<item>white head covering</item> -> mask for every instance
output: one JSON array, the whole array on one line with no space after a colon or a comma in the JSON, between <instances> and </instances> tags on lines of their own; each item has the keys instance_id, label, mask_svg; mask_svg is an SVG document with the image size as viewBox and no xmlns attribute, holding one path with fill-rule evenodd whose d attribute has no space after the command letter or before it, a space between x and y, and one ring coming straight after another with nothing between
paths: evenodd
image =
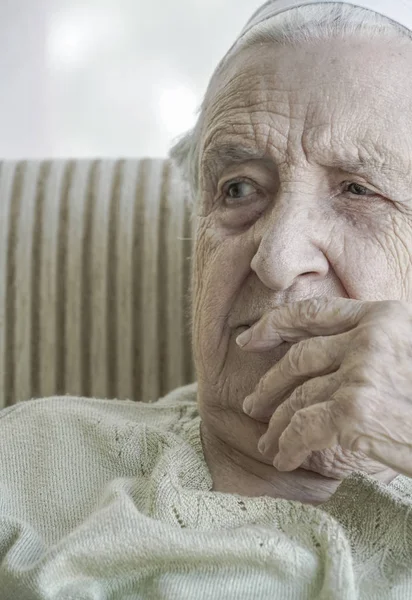
<instances>
[{"instance_id":1,"label":"white head covering","mask_svg":"<svg viewBox=\"0 0 412 600\"><path fill-rule=\"evenodd\" d=\"M219 71L227 59L243 37L253 29L257 25L282 13L292 9L309 5L322 4L346 4L370 10L386 17L412 31L412 0L356 0L352 1L338 0L269 0L256 10L219 64L215 71Z\"/></svg>"},{"instance_id":2,"label":"white head covering","mask_svg":"<svg viewBox=\"0 0 412 600\"><path fill-rule=\"evenodd\" d=\"M214 72L219 72L240 42L255 26L282 13L292 9L309 5L322 4L344 4L366 9L382 15L412 31L412 0L355 0L351 1L339 0L269 0L259 7L249 20L235 41L220 62Z\"/></svg>"},{"instance_id":3,"label":"white head covering","mask_svg":"<svg viewBox=\"0 0 412 600\"><path fill-rule=\"evenodd\" d=\"M346 1L341 2L338 0L269 0L258 9L252 16L240 34L238 40L256 25L283 12L299 7L314 4L320 4L337 2L371 10L399 23L408 29L412 31L412 0L358 0L346 2Z\"/></svg>"}]
</instances>

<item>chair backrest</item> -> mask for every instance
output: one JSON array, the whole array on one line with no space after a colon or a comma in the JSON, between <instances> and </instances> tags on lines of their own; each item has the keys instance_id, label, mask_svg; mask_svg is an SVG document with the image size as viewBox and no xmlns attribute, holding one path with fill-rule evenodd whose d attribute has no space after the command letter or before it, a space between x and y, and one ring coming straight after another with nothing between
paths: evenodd
<instances>
[{"instance_id":1,"label":"chair backrest","mask_svg":"<svg viewBox=\"0 0 412 600\"><path fill-rule=\"evenodd\" d=\"M101 160L2 161L0 168L0 408L31 398L66 394L97 397L153 401L176 387L195 381L189 322L191 259L194 224L187 201L187 192L169 160L158 159L124 160Z\"/></svg>"}]
</instances>

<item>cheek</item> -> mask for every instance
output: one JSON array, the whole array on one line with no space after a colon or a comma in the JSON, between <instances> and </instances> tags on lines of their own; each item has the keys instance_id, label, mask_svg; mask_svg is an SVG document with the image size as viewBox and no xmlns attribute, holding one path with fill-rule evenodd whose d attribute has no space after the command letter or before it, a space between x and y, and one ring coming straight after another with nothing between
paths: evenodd
<instances>
[{"instance_id":1,"label":"cheek","mask_svg":"<svg viewBox=\"0 0 412 600\"><path fill-rule=\"evenodd\" d=\"M346 290L350 298L366 301L379 301L389 299L404 299L404 293L402 267L399 260L400 256L400 242L394 239L393 230L374 230L371 226L367 233L351 230L342 236L340 245L336 244L330 254L330 261L336 273Z\"/></svg>"},{"instance_id":2,"label":"cheek","mask_svg":"<svg viewBox=\"0 0 412 600\"><path fill-rule=\"evenodd\" d=\"M195 323L201 333L201 328L207 325L221 331L237 297L245 279L250 273L253 251L247 241L247 235L226 237L222 235L214 228L204 224L198 231L195 249L193 281L194 285L194 303L193 310Z\"/></svg>"},{"instance_id":3,"label":"cheek","mask_svg":"<svg viewBox=\"0 0 412 600\"><path fill-rule=\"evenodd\" d=\"M250 269L250 265L253 257L253 237L250 231L236 234L231 234L216 225L211 219L200 219L196 234L196 239L194 251L194 279L201 285L207 282L216 281L223 281L228 284L242 276L243 271Z\"/></svg>"},{"instance_id":4,"label":"cheek","mask_svg":"<svg viewBox=\"0 0 412 600\"><path fill-rule=\"evenodd\" d=\"M393 264L396 271L398 280L404 292L404 300L412 302L412 271L411 267L412 245L412 220L408 214L395 217L392 221L392 225L390 240L387 244L387 249L388 259Z\"/></svg>"}]
</instances>

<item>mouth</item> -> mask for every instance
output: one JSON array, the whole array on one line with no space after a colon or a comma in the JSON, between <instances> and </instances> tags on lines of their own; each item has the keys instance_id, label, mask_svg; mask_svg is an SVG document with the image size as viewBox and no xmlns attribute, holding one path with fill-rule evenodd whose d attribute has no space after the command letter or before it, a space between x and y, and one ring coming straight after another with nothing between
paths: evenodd
<instances>
[{"instance_id":1,"label":"mouth","mask_svg":"<svg viewBox=\"0 0 412 600\"><path fill-rule=\"evenodd\" d=\"M242 333L247 330L251 328L257 321L252 322L254 323L249 324L245 324L239 325L233 328L234 335L237 337ZM277 348L283 347L287 346L291 346L296 342L287 342L283 341ZM278 351L277 349L275 350Z\"/></svg>"},{"instance_id":2,"label":"mouth","mask_svg":"<svg viewBox=\"0 0 412 600\"><path fill-rule=\"evenodd\" d=\"M236 334L238 335L244 331L248 330L251 326L252 325L240 325L235 328Z\"/></svg>"}]
</instances>

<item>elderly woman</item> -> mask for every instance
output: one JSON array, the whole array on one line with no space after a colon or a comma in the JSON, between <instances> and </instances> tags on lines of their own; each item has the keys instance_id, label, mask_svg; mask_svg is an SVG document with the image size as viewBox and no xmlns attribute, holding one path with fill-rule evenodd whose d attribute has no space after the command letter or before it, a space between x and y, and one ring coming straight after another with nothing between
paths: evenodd
<instances>
[{"instance_id":1,"label":"elderly woman","mask_svg":"<svg viewBox=\"0 0 412 600\"><path fill-rule=\"evenodd\" d=\"M194 599L412 599L412 112L412 3L407 0L362 0L353 4L288 0L274 0L260 7L212 76L195 129L178 142L171 154L190 184L197 227L192 288L193 309L192 326L197 383L175 390L152 405L127 401L67 398L40 399L10 407L0 413L0 595L3 600Z\"/></svg>"}]
</instances>

